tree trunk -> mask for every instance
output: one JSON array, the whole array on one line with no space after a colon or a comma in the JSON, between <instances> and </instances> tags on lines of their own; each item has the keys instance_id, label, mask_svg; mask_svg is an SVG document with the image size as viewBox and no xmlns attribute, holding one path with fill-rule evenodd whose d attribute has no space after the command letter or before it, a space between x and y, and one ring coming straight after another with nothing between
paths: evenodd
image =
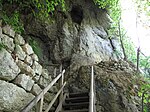
<instances>
[{"instance_id":1,"label":"tree trunk","mask_svg":"<svg viewBox=\"0 0 150 112\"><path fill-rule=\"evenodd\" d=\"M137 72L139 72L139 64L140 52L140 47L138 47L137 52Z\"/></svg>"},{"instance_id":2,"label":"tree trunk","mask_svg":"<svg viewBox=\"0 0 150 112\"><path fill-rule=\"evenodd\" d=\"M123 43L123 38L121 33L120 20L118 23L119 35L119 37L121 45L123 52L125 62L127 60L127 56L125 50Z\"/></svg>"}]
</instances>

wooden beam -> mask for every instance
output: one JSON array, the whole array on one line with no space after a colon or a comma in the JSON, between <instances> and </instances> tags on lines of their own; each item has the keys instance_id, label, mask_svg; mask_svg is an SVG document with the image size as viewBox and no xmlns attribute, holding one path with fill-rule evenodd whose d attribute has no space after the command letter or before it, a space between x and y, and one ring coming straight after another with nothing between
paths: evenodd
<instances>
[{"instance_id":1,"label":"wooden beam","mask_svg":"<svg viewBox=\"0 0 150 112\"><path fill-rule=\"evenodd\" d=\"M62 109L62 104L66 98L67 94L65 93L63 98L59 103L58 107L56 108L55 112L60 112Z\"/></svg>"},{"instance_id":2,"label":"wooden beam","mask_svg":"<svg viewBox=\"0 0 150 112\"><path fill-rule=\"evenodd\" d=\"M42 96L41 99L37 104L36 108L36 112L42 112L43 105L43 101L44 97L43 99L44 95L43 94L43 98Z\"/></svg>"},{"instance_id":3,"label":"wooden beam","mask_svg":"<svg viewBox=\"0 0 150 112\"><path fill-rule=\"evenodd\" d=\"M57 93L51 102L48 107L45 111L45 112L49 112L50 109L60 94L66 84L66 81L63 86L61 88Z\"/></svg>"}]
</instances>

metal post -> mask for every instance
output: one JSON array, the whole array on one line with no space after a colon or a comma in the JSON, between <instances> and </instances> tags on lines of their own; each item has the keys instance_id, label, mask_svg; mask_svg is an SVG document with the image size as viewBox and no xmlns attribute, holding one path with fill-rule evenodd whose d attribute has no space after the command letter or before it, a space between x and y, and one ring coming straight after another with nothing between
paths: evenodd
<instances>
[{"instance_id":1,"label":"metal post","mask_svg":"<svg viewBox=\"0 0 150 112\"><path fill-rule=\"evenodd\" d=\"M38 103L37 102L36 108L36 112L42 112L43 104L43 98L44 100L43 96L44 97L43 95Z\"/></svg>"},{"instance_id":2,"label":"metal post","mask_svg":"<svg viewBox=\"0 0 150 112\"><path fill-rule=\"evenodd\" d=\"M62 87L64 82L63 83L64 77L64 73L62 71L62 63L60 67L60 72L62 75L60 79L59 86L60 89ZM61 92L59 97L59 101L60 103L63 98L63 89L62 92ZM62 107L62 103L60 107L61 109Z\"/></svg>"},{"instance_id":3,"label":"metal post","mask_svg":"<svg viewBox=\"0 0 150 112\"><path fill-rule=\"evenodd\" d=\"M91 74L91 79L90 92L90 99L89 112L93 112L94 108L94 93L93 90L94 92L93 86L94 88L93 82L94 84L94 78L93 67L92 65Z\"/></svg>"}]
</instances>

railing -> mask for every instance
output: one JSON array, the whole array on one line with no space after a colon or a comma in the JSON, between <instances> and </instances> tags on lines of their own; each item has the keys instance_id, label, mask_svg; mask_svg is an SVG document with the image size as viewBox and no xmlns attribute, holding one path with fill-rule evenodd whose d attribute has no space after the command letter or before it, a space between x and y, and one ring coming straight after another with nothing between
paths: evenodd
<instances>
[{"instance_id":1,"label":"railing","mask_svg":"<svg viewBox=\"0 0 150 112\"><path fill-rule=\"evenodd\" d=\"M95 88L94 90L95 86L94 74L94 70L92 65L91 72L91 76L90 89L90 97L89 102L90 100L89 107L89 112L96 112L95 103L95 99L96 101L95 97L96 99L95 94Z\"/></svg>"},{"instance_id":2,"label":"railing","mask_svg":"<svg viewBox=\"0 0 150 112\"><path fill-rule=\"evenodd\" d=\"M66 85L66 82L63 82L64 78L64 76L65 70L62 71L62 64L60 67L60 73L52 82L37 95L28 105L27 103L27 106L22 109L21 112L29 112L33 107L34 106L36 105L36 112L42 112L43 106L43 104L44 96L53 85L59 80L60 89L54 97L52 101L50 103L45 111L46 112L48 112L51 108L52 106L55 102L59 95L59 101L60 103L62 99L64 98L63 93L64 86ZM59 105L59 109L58 107L57 110L61 110L62 106L62 104L61 102ZM55 68L54 73L56 76L56 70Z\"/></svg>"}]
</instances>

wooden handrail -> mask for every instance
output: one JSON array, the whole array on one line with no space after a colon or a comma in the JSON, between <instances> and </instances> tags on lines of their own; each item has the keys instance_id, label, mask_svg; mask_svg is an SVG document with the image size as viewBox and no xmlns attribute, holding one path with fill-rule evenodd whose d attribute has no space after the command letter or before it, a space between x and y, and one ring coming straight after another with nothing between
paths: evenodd
<instances>
[{"instance_id":1,"label":"wooden handrail","mask_svg":"<svg viewBox=\"0 0 150 112\"><path fill-rule=\"evenodd\" d=\"M61 111L62 107L62 104L66 98L68 94L66 93L65 93L62 100L59 102L59 104L56 109L55 112L57 112Z\"/></svg>"},{"instance_id":2,"label":"wooden handrail","mask_svg":"<svg viewBox=\"0 0 150 112\"><path fill-rule=\"evenodd\" d=\"M90 89L90 97L89 102L90 100L89 107L89 112L95 112L95 108L96 110L95 105L95 98L94 85L94 70L92 65L91 70L91 76Z\"/></svg>"},{"instance_id":3,"label":"wooden handrail","mask_svg":"<svg viewBox=\"0 0 150 112\"><path fill-rule=\"evenodd\" d=\"M66 81L61 88L57 93L51 102L48 107L45 111L46 112L48 112L58 97L63 89L64 89L65 84L66 86Z\"/></svg>"},{"instance_id":4,"label":"wooden handrail","mask_svg":"<svg viewBox=\"0 0 150 112\"><path fill-rule=\"evenodd\" d=\"M64 84L62 80L63 80L63 76L65 72L65 70L62 71L62 65L60 68L60 72L61 72L52 82L39 93L34 99L21 110L21 112L26 112L30 111L33 107L34 106L37 104L39 104L37 106L37 110L35 111L40 112L42 112L42 109L44 96L53 85L60 79L61 79L60 83L61 81L61 88L57 93L54 98L49 105L49 106L47 110L45 111L48 112L48 109L50 109L49 107L52 106L53 102L54 104L54 100L56 100L59 95L62 91L65 85L66 85L66 81Z\"/></svg>"}]
</instances>

